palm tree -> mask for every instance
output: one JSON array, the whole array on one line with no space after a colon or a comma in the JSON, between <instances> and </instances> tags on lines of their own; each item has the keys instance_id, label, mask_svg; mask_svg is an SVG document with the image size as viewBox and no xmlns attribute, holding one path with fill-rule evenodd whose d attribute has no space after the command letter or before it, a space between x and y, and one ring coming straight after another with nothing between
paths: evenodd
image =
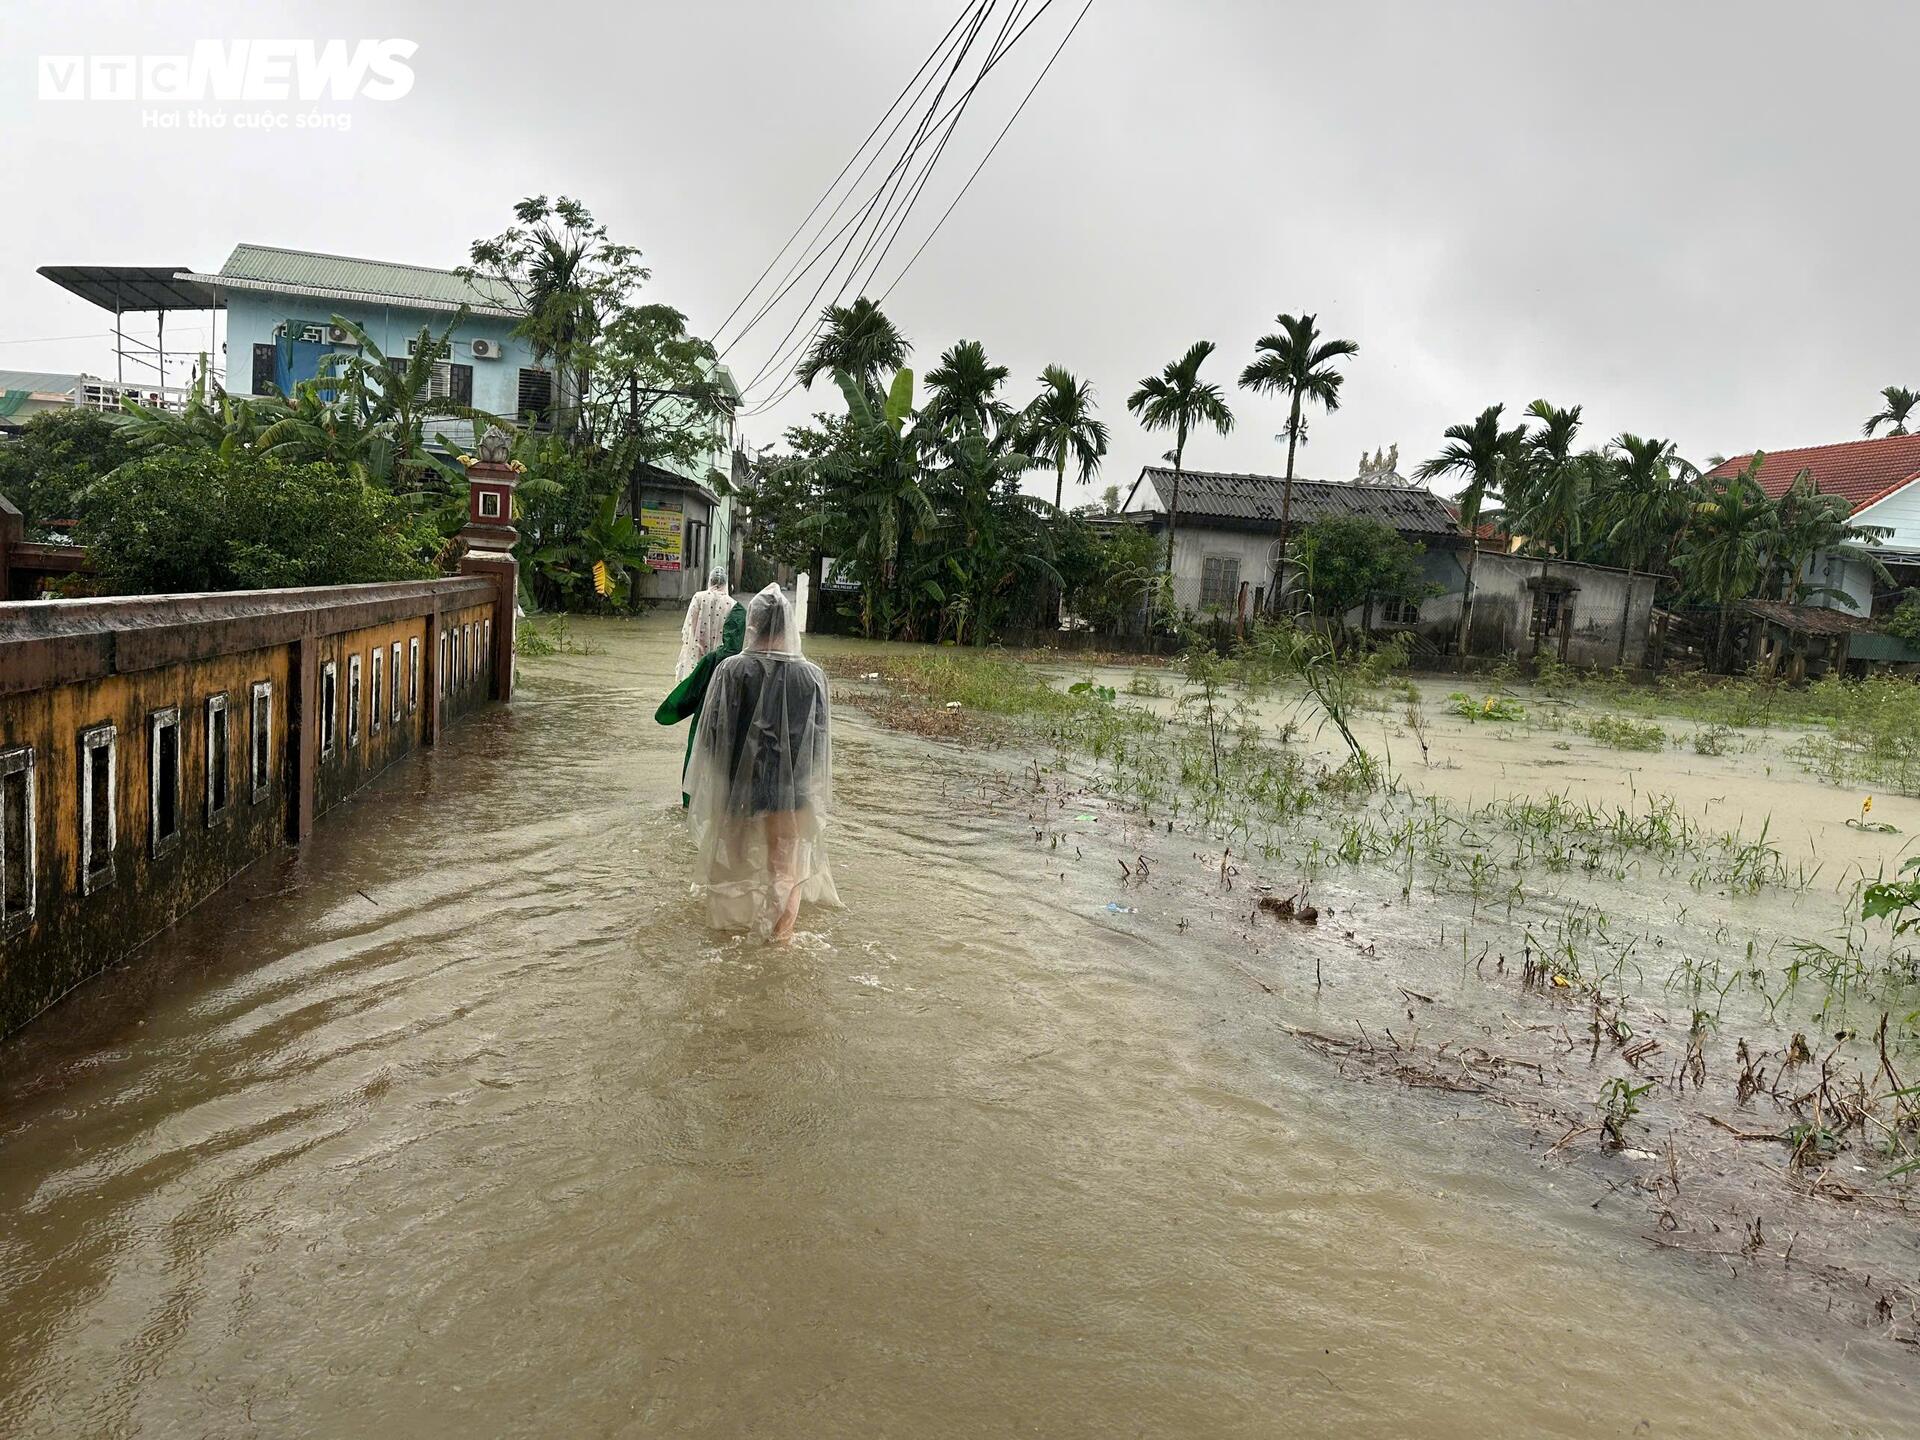
<instances>
[{"instance_id":1,"label":"palm tree","mask_svg":"<svg viewBox=\"0 0 1920 1440\"><path fill-rule=\"evenodd\" d=\"M1864 564L1884 583L1893 583L1883 564L1867 547L1876 546L1893 531L1886 527L1856 525L1851 522L1852 506L1843 496L1820 493L1811 471L1802 469L1774 504L1776 524L1762 592L1794 604L1803 603L1817 595L1837 597L1850 609L1859 609L1859 601L1844 588L1809 584L1806 574L1810 560L1822 554Z\"/></svg>"},{"instance_id":2,"label":"palm tree","mask_svg":"<svg viewBox=\"0 0 1920 1440\"><path fill-rule=\"evenodd\" d=\"M988 436L996 435L1013 412L995 396L1010 374L1008 367L991 364L980 341L962 339L943 354L939 364L924 377L931 397L922 413L924 422L934 433L957 431L970 421Z\"/></svg>"},{"instance_id":3,"label":"palm tree","mask_svg":"<svg viewBox=\"0 0 1920 1440\"><path fill-rule=\"evenodd\" d=\"M877 304L862 295L849 306L828 305L821 314L822 327L796 368L796 376L806 389L822 374L842 370L854 377L871 396L877 395L878 376L901 368L913 348Z\"/></svg>"},{"instance_id":4,"label":"palm tree","mask_svg":"<svg viewBox=\"0 0 1920 1440\"><path fill-rule=\"evenodd\" d=\"M1672 442L1622 433L1612 443L1613 455L1600 510L1609 538L1625 559L1627 576L1616 665L1624 665L1632 600L1632 584L1636 570L1644 568L1650 556L1669 543L1684 517L1685 485L1691 467L1677 457Z\"/></svg>"},{"instance_id":5,"label":"palm tree","mask_svg":"<svg viewBox=\"0 0 1920 1440\"><path fill-rule=\"evenodd\" d=\"M936 521L934 508L922 485L921 438L913 424L913 373L903 368L895 374L883 404L877 409L859 378L841 368L834 377L847 402L851 445L838 446L811 464L822 492L831 500L836 519L851 528L851 543L844 558L862 585L862 631L873 637L877 609L881 638L891 638L899 594L899 565L908 537L920 544Z\"/></svg>"},{"instance_id":6,"label":"palm tree","mask_svg":"<svg viewBox=\"0 0 1920 1440\"><path fill-rule=\"evenodd\" d=\"M1467 483L1458 496L1461 525L1470 542L1456 649L1463 656L1468 649L1478 543L1478 529L1487 500L1499 501L1509 474L1514 471L1525 437L1524 427L1500 428L1504 406L1496 403L1483 410L1473 423L1452 425L1443 434L1449 443L1435 456L1418 466L1415 478L1429 480L1445 476L1464 476Z\"/></svg>"},{"instance_id":7,"label":"palm tree","mask_svg":"<svg viewBox=\"0 0 1920 1440\"><path fill-rule=\"evenodd\" d=\"M1243 370L1238 384L1257 393L1283 392L1290 397L1290 415L1286 429L1288 447L1281 510L1278 552L1284 557L1289 536L1291 499L1297 446L1304 435L1302 411L1304 400L1315 400L1329 413L1337 409L1343 376L1334 366L1334 361L1359 354L1358 343L1343 339L1322 339L1312 314L1276 316L1282 330L1256 341L1256 359Z\"/></svg>"},{"instance_id":8,"label":"palm tree","mask_svg":"<svg viewBox=\"0 0 1920 1440\"><path fill-rule=\"evenodd\" d=\"M1880 393L1885 403L1883 409L1869 418L1864 425L1862 434L1871 438L1883 422L1889 423L1888 437L1908 435L1907 419L1920 403L1920 392L1897 386L1887 386Z\"/></svg>"},{"instance_id":9,"label":"palm tree","mask_svg":"<svg viewBox=\"0 0 1920 1440\"><path fill-rule=\"evenodd\" d=\"M1173 430L1176 438L1173 454L1174 480L1168 515L1167 572L1172 573L1180 485L1185 445L1191 430L1210 424L1222 437L1231 432L1234 420L1217 384L1199 381L1198 370L1217 347L1210 340L1195 341L1180 359L1167 365L1159 375L1144 377L1127 400L1127 408L1137 416L1142 427L1149 431Z\"/></svg>"},{"instance_id":10,"label":"palm tree","mask_svg":"<svg viewBox=\"0 0 1920 1440\"><path fill-rule=\"evenodd\" d=\"M1109 445L1109 432L1103 422L1093 418L1093 391L1090 382L1080 382L1062 366L1048 366L1039 377L1043 388L1022 414L1022 447L1037 460L1051 461L1056 469L1055 511L1062 507L1065 474L1070 456L1076 463L1079 483L1089 484L1099 467Z\"/></svg>"},{"instance_id":11,"label":"palm tree","mask_svg":"<svg viewBox=\"0 0 1920 1440\"><path fill-rule=\"evenodd\" d=\"M1535 614L1544 616L1552 556L1556 546L1566 555L1579 540L1586 501L1591 488L1593 458L1575 454L1572 446L1580 425L1582 406L1559 408L1539 398L1525 412L1538 424L1526 439L1526 470L1517 508L1512 503L1516 497L1509 491L1510 509L1518 508L1518 522L1530 541L1539 548L1542 563ZM1533 655L1538 656L1545 633L1544 625L1535 621Z\"/></svg>"},{"instance_id":12,"label":"palm tree","mask_svg":"<svg viewBox=\"0 0 1920 1440\"><path fill-rule=\"evenodd\" d=\"M1732 604L1750 596L1765 576L1778 539L1778 512L1757 481L1765 458L1764 452L1755 452L1745 469L1722 479L1695 504L1675 559L1695 595L1717 605L1720 613L1715 644L1715 668L1725 669Z\"/></svg>"}]
</instances>

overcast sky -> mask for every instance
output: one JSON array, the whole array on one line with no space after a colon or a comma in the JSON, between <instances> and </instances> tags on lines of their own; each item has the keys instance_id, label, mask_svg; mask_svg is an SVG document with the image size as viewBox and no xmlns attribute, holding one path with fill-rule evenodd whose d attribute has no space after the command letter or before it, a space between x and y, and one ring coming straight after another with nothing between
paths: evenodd
<instances>
[{"instance_id":1,"label":"overcast sky","mask_svg":"<svg viewBox=\"0 0 1920 1440\"><path fill-rule=\"evenodd\" d=\"M1207 373L1232 391L1236 433L1191 442L1189 466L1279 472L1282 403L1231 387L1278 310L1315 310L1325 331L1359 341L1340 412L1314 421L1299 473L1345 479L1361 450L1398 442L1405 470L1487 403L1584 403L1592 441L1626 430L1673 438L1690 457L1855 438L1884 384L1920 385L1912 92L1920 7L1905 4L1637 3L1290 3L1286 0L1094 0L1091 13L986 171L888 302L923 372L955 338L974 337L1013 372L1019 402L1049 361L1092 379L1115 440L1101 483L1126 483L1169 442L1140 434L1123 407L1133 383L1203 337L1221 347ZM527 193L577 195L653 265L650 297L679 306L703 333L715 328L958 12L959 0L743 0L739 3L315 5L93 4L13 3L0 85L9 223L0 227L0 367L112 371L102 314L33 273L46 263L218 265L238 240L452 266ZM37 99L36 57L50 53L177 53L197 40L303 36L416 40L411 94L346 102L347 134L143 129L138 104ZM1080 2L1062 0L982 88L901 246L915 245L1004 122ZM760 443L815 408L800 394L743 426ZM761 365L779 332L768 327L728 356L743 379Z\"/></svg>"}]
</instances>

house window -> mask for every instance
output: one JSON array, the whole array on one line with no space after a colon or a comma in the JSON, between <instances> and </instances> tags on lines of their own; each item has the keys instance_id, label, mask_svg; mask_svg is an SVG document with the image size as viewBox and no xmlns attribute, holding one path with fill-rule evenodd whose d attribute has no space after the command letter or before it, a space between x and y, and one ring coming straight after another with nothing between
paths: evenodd
<instances>
[{"instance_id":1,"label":"house window","mask_svg":"<svg viewBox=\"0 0 1920 1440\"><path fill-rule=\"evenodd\" d=\"M252 683L250 694L250 777L252 798L255 804L265 799L270 790L271 723L272 717L272 683L265 680ZM331 715L329 706L322 715ZM323 734L326 728L326 721L323 717Z\"/></svg>"},{"instance_id":2,"label":"house window","mask_svg":"<svg viewBox=\"0 0 1920 1440\"><path fill-rule=\"evenodd\" d=\"M1534 629L1537 634L1552 634L1561 630L1564 625L1571 625L1572 597L1570 591L1552 590L1544 593L1541 604L1537 609Z\"/></svg>"},{"instance_id":3,"label":"house window","mask_svg":"<svg viewBox=\"0 0 1920 1440\"><path fill-rule=\"evenodd\" d=\"M1383 624L1411 626L1418 623L1420 611L1419 602L1401 597L1388 597L1382 602L1381 615Z\"/></svg>"},{"instance_id":4,"label":"house window","mask_svg":"<svg viewBox=\"0 0 1920 1440\"><path fill-rule=\"evenodd\" d=\"M396 641L391 644L391 710L390 719L396 726L401 718L402 711L401 702L402 648L400 642Z\"/></svg>"},{"instance_id":5,"label":"house window","mask_svg":"<svg viewBox=\"0 0 1920 1440\"><path fill-rule=\"evenodd\" d=\"M228 698L224 693L207 698L205 735L206 749L206 820L209 825L227 810L230 799L230 740Z\"/></svg>"},{"instance_id":6,"label":"house window","mask_svg":"<svg viewBox=\"0 0 1920 1440\"><path fill-rule=\"evenodd\" d=\"M279 393L276 379L278 368L278 347L272 343L255 343L252 352L251 394L258 396L270 396Z\"/></svg>"},{"instance_id":7,"label":"house window","mask_svg":"<svg viewBox=\"0 0 1920 1440\"><path fill-rule=\"evenodd\" d=\"M473 400L473 367L468 364L453 363L448 365L449 380L448 399L455 405L471 407Z\"/></svg>"},{"instance_id":8,"label":"house window","mask_svg":"<svg viewBox=\"0 0 1920 1440\"><path fill-rule=\"evenodd\" d=\"M328 661L321 668L321 752L323 757L330 757L336 752L338 733L338 678L336 661Z\"/></svg>"},{"instance_id":9,"label":"house window","mask_svg":"<svg viewBox=\"0 0 1920 1440\"><path fill-rule=\"evenodd\" d=\"M420 638L416 636L408 640L408 653L407 710L409 714L415 713L418 704L421 656Z\"/></svg>"},{"instance_id":10,"label":"house window","mask_svg":"<svg viewBox=\"0 0 1920 1440\"><path fill-rule=\"evenodd\" d=\"M91 894L113 880L117 830L117 733L115 725L108 723L86 729L79 735L79 787L81 887L84 894Z\"/></svg>"},{"instance_id":11,"label":"house window","mask_svg":"<svg viewBox=\"0 0 1920 1440\"><path fill-rule=\"evenodd\" d=\"M171 848L180 835L181 765L181 729L179 707L168 707L150 714L150 850L156 857Z\"/></svg>"},{"instance_id":12,"label":"house window","mask_svg":"<svg viewBox=\"0 0 1920 1440\"><path fill-rule=\"evenodd\" d=\"M704 581L708 543L709 524L704 520L686 520L684 527L684 539L683 562L685 569Z\"/></svg>"},{"instance_id":13,"label":"house window","mask_svg":"<svg viewBox=\"0 0 1920 1440\"><path fill-rule=\"evenodd\" d=\"M518 371L516 412L536 428L546 428L551 422L553 402L552 372L541 368L523 368Z\"/></svg>"},{"instance_id":14,"label":"house window","mask_svg":"<svg viewBox=\"0 0 1920 1440\"><path fill-rule=\"evenodd\" d=\"M356 747L359 741L362 698L362 656L357 652L349 656L349 672L347 698L346 742L349 749Z\"/></svg>"},{"instance_id":15,"label":"house window","mask_svg":"<svg viewBox=\"0 0 1920 1440\"><path fill-rule=\"evenodd\" d=\"M35 805L35 752L29 747L0 751L0 934L29 923L35 911L36 847Z\"/></svg>"},{"instance_id":16,"label":"house window","mask_svg":"<svg viewBox=\"0 0 1920 1440\"><path fill-rule=\"evenodd\" d=\"M1203 562L1201 609L1228 609L1234 602L1239 587L1239 561L1237 557L1207 556Z\"/></svg>"}]
</instances>

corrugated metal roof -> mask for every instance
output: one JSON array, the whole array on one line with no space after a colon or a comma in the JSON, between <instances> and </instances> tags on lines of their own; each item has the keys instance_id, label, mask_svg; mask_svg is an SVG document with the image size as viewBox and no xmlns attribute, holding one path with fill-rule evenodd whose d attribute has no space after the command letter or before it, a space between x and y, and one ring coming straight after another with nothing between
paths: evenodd
<instances>
[{"instance_id":1,"label":"corrugated metal roof","mask_svg":"<svg viewBox=\"0 0 1920 1440\"><path fill-rule=\"evenodd\" d=\"M1831 608L1819 606L1793 605L1773 600L1746 600L1739 603L1737 608L1793 632L1814 635L1870 634L1876 628L1867 618Z\"/></svg>"},{"instance_id":2,"label":"corrugated metal roof","mask_svg":"<svg viewBox=\"0 0 1920 1440\"><path fill-rule=\"evenodd\" d=\"M44 394L67 394L92 377L68 373L15 370L0 370L0 391L21 391Z\"/></svg>"},{"instance_id":3,"label":"corrugated metal roof","mask_svg":"<svg viewBox=\"0 0 1920 1440\"><path fill-rule=\"evenodd\" d=\"M1457 535L1458 525L1440 498L1424 488L1294 479L1290 521L1295 526L1334 516L1357 516L1374 519L1401 533L1421 535ZM1263 529L1278 526L1285 480L1279 476L1182 470L1179 505L1181 518L1210 518ZM1165 509L1171 497L1174 472L1169 468L1147 466L1142 471Z\"/></svg>"},{"instance_id":4,"label":"corrugated metal roof","mask_svg":"<svg viewBox=\"0 0 1920 1440\"><path fill-rule=\"evenodd\" d=\"M520 313L510 295L462 279L450 270L243 243L237 245L217 275L190 276L196 281L239 289L283 291L287 293L404 304L418 308L451 312L464 304L478 313L512 316Z\"/></svg>"}]
</instances>

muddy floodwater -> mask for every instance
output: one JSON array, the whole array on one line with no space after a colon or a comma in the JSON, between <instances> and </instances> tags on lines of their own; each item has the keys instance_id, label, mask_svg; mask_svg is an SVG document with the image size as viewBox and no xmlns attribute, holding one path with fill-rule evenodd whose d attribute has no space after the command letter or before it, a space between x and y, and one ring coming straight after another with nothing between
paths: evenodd
<instances>
[{"instance_id":1,"label":"muddy floodwater","mask_svg":"<svg viewBox=\"0 0 1920 1440\"><path fill-rule=\"evenodd\" d=\"M1348 1082L1282 1027L1314 1023L1314 993L1261 993L1217 933L1118 912L1112 871L1051 863L1022 814L964 800L984 770L1010 763L882 728L848 704L836 709L834 868L847 909L806 918L791 950L711 936L691 895L677 783L684 734L652 722L673 665L677 619L576 627L594 650L526 661L514 705L476 718L327 818L303 853L268 859L166 936L0 1048L0 1436L658 1436L1911 1435L1920 1432L1913 1353L1801 1321L1728 1267L1649 1247L1600 1183L1538 1158L1427 1095Z\"/></svg>"}]
</instances>

